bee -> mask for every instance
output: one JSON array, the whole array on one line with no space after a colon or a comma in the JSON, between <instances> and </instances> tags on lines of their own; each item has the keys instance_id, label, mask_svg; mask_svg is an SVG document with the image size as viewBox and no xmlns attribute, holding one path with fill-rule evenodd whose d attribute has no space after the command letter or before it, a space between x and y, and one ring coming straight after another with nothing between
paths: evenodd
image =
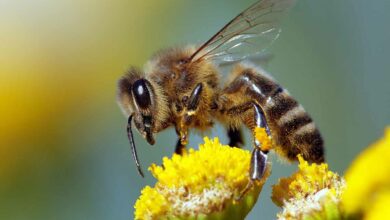
<instances>
[{"instance_id":1,"label":"bee","mask_svg":"<svg viewBox=\"0 0 390 220\"><path fill-rule=\"evenodd\" d=\"M177 47L163 50L157 53L148 61L143 70L134 67L130 68L118 82L118 102L123 111L128 118L127 132L132 152L139 174L144 176L139 162L133 136L132 123L149 144L153 145L155 141L155 134L170 127L174 127L178 136L175 152L181 154L188 141L189 129L197 129L203 131L211 128L216 121L226 126L230 141L229 145L238 147L244 143L241 134L241 126L245 126L254 132L256 127L265 128L268 134L272 139L277 153L289 160L296 160L298 154L302 155L304 159L310 162L320 163L324 161L323 139L318 129L309 115L297 101L287 91L262 69L245 61L251 57L262 53L280 35L280 20L294 4L294 0L260 0L255 3L235 17L206 42L199 46ZM268 150L262 148L261 144L255 140L251 158L249 174L251 180L260 180L265 172ZM227 63L234 65L225 83L221 83L222 76L220 66Z\"/></svg>"}]
</instances>

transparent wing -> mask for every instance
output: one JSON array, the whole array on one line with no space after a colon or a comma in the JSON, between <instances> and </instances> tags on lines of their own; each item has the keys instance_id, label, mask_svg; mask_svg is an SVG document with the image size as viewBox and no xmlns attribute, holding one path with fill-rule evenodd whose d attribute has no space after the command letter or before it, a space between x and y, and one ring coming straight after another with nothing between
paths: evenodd
<instances>
[{"instance_id":1,"label":"transparent wing","mask_svg":"<svg viewBox=\"0 0 390 220\"><path fill-rule=\"evenodd\" d=\"M198 49L191 57L191 61L194 62L204 59L212 59L218 62L232 62L242 60L250 56L262 53L273 41L277 39L280 33L280 21L283 16L294 4L296 0L260 0L248 8L237 16L227 24L218 32Z\"/></svg>"}]
</instances>

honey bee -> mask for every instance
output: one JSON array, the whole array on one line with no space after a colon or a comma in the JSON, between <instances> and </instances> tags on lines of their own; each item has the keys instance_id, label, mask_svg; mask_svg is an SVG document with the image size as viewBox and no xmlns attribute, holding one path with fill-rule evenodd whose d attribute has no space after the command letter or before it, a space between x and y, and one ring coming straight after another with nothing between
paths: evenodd
<instances>
[{"instance_id":1,"label":"honey bee","mask_svg":"<svg viewBox=\"0 0 390 220\"><path fill-rule=\"evenodd\" d=\"M244 61L248 58L263 52L280 34L280 20L293 5L295 0L259 0L235 17L205 43L200 46L191 46L172 48L160 51L150 59L143 70L131 67L118 82L118 102L128 119L127 132L132 152L139 174L143 177L143 172L139 163L132 131L132 121L139 132L151 146L155 143L154 135L167 128L174 127L178 137L175 152L180 154L183 150L188 141L188 129L208 130L217 121L226 126L230 141L229 145L238 147L243 144L240 127L244 125L253 131L257 127L265 128L274 143L276 152L290 160L296 160L298 154L302 154L306 161L319 163L324 161L323 138L309 115L297 101L280 85L261 68ZM261 143L255 140L251 159L249 175L251 180L260 180L265 171L268 150L262 149ZM220 83L222 76L219 66L225 63L231 63L235 65L224 84Z\"/></svg>"}]
</instances>

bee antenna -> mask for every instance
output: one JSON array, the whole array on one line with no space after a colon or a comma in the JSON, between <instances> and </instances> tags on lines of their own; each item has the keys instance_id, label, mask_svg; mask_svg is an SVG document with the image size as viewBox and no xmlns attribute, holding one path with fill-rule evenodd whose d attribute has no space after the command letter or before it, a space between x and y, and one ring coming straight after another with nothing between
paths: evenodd
<instances>
[{"instance_id":1,"label":"bee antenna","mask_svg":"<svg viewBox=\"0 0 390 220\"><path fill-rule=\"evenodd\" d=\"M131 126L133 115L130 115L128 119L127 130L128 137L130 144L133 158L136 164L138 170L139 176L140 174L143 178L144 176L144 175L139 162L137 154L136 147L134 141L132 129L132 126Z\"/></svg>"}]
</instances>

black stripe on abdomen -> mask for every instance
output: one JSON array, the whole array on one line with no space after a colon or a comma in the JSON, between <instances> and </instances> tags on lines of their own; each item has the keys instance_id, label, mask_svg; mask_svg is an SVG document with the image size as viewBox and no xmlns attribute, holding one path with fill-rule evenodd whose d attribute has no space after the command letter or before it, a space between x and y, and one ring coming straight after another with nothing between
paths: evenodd
<instances>
[{"instance_id":1,"label":"black stripe on abdomen","mask_svg":"<svg viewBox=\"0 0 390 220\"><path fill-rule=\"evenodd\" d=\"M283 123L284 124L279 124L280 134L283 135L287 135L291 133L293 133L300 128L312 122L312 120L309 115L305 112L302 113L298 115L291 115L291 118L288 119L290 120ZM289 112L285 113L288 114L288 113Z\"/></svg>"},{"instance_id":2,"label":"black stripe on abdomen","mask_svg":"<svg viewBox=\"0 0 390 220\"><path fill-rule=\"evenodd\" d=\"M267 112L267 113L272 119L277 121L279 119L286 113L295 107L299 105L297 101L290 96L285 92L281 92L276 95L272 97L269 97L267 102L265 104L265 108Z\"/></svg>"}]
</instances>

